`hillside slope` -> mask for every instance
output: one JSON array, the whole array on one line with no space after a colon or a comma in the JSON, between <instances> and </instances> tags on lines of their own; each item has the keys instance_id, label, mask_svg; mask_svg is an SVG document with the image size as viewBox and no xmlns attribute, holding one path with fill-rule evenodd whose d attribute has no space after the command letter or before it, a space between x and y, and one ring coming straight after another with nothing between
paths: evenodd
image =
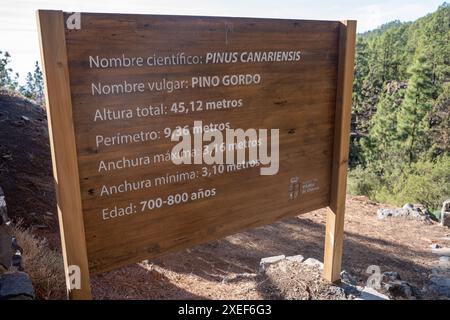
<instances>
[{"instance_id":1,"label":"hillside slope","mask_svg":"<svg viewBox=\"0 0 450 320\"><path fill-rule=\"evenodd\" d=\"M17 96L12 96L5 92L0 92L0 186L3 188L8 206L9 217L14 220L23 219L25 225L53 233L57 230L57 221L55 196L47 124L46 114L44 109L28 100Z\"/></svg>"}]
</instances>

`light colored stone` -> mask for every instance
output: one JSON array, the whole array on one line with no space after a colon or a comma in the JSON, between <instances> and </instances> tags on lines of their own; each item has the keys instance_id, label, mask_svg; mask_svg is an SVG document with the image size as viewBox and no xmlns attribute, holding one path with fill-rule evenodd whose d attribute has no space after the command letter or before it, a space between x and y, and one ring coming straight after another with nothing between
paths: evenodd
<instances>
[{"instance_id":1,"label":"light colored stone","mask_svg":"<svg viewBox=\"0 0 450 320\"><path fill-rule=\"evenodd\" d=\"M431 250L432 252L433 253L440 256L450 256L450 248L436 248L438 249L433 249Z\"/></svg>"},{"instance_id":2,"label":"light colored stone","mask_svg":"<svg viewBox=\"0 0 450 320\"><path fill-rule=\"evenodd\" d=\"M303 263L303 264L308 265L313 267L317 267L321 269L323 269L323 263L320 261L316 259L312 258L307 258Z\"/></svg>"},{"instance_id":3,"label":"light colored stone","mask_svg":"<svg viewBox=\"0 0 450 320\"><path fill-rule=\"evenodd\" d=\"M402 208L405 209L414 209L414 205L410 203L406 203Z\"/></svg>"},{"instance_id":4,"label":"light colored stone","mask_svg":"<svg viewBox=\"0 0 450 320\"><path fill-rule=\"evenodd\" d=\"M9 225L10 223L10 219L8 218L7 211L6 201L5 198L4 193L1 187L0 188L0 225L3 224Z\"/></svg>"},{"instance_id":5,"label":"light colored stone","mask_svg":"<svg viewBox=\"0 0 450 320\"><path fill-rule=\"evenodd\" d=\"M266 257L261 259L260 262L259 272L264 272L267 268L269 265L277 263L285 259L286 258L285 255L277 255L279 256Z\"/></svg>"},{"instance_id":6,"label":"light colored stone","mask_svg":"<svg viewBox=\"0 0 450 320\"><path fill-rule=\"evenodd\" d=\"M414 207L414 205L410 204L406 204L401 208L381 208L377 210L377 215L378 219L384 219L390 217L400 217L422 221L430 223L431 219L428 210L424 209L423 210L418 207Z\"/></svg>"},{"instance_id":7,"label":"light colored stone","mask_svg":"<svg viewBox=\"0 0 450 320\"><path fill-rule=\"evenodd\" d=\"M390 298L388 296L381 293L370 287L364 287L360 289L360 295L354 300L390 300Z\"/></svg>"},{"instance_id":8,"label":"light colored stone","mask_svg":"<svg viewBox=\"0 0 450 320\"><path fill-rule=\"evenodd\" d=\"M438 249L442 247L438 244L436 243L435 243L430 245L431 249Z\"/></svg>"},{"instance_id":9,"label":"light colored stone","mask_svg":"<svg viewBox=\"0 0 450 320\"><path fill-rule=\"evenodd\" d=\"M286 257L286 260L290 260L289 261L301 263L304 259L305 258L301 255L293 255L295 256L290 256Z\"/></svg>"}]
</instances>

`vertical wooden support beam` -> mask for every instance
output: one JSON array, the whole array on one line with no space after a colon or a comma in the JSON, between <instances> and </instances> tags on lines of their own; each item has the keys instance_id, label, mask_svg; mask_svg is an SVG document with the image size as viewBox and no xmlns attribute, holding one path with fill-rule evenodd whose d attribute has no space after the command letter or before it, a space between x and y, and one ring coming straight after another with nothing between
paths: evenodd
<instances>
[{"instance_id":1,"label":"vertical wooden support beam","mask_svg":"<svg viewBox=\"0 0 450 320\"><path fill-rule=\"evenodd\" d=\"M327 210L325 243L324 262L324 277L331 282L336 282L340 280L341 265L343 248L345 205L349 146L350 127L351 119L352 91L355 49L356 31L356 21L343 21L340 26L339 47L338 82L337 88L335 121L334 144L332 170L332 178L330 204Z\"/></svg>"},{"instance_id":2,"label":"vertical wooden support beam","mask_svg":"<svg viewBox=\"0 0 450 320\"><path fill-rule=\"evenodd\" d=\"M63 12L59 11L38 10L37 15L40 41L42 64L44 73L46 96L46 103L53 168L58 206L58 213L66 279L69 299L91 299L90 283L82 208L74 129L72 118L72 106L69 79ZM81 285L79 289L71 288L70 282ZM72 277L68 273L72 271Z\"/></svg>"}]
</instances>

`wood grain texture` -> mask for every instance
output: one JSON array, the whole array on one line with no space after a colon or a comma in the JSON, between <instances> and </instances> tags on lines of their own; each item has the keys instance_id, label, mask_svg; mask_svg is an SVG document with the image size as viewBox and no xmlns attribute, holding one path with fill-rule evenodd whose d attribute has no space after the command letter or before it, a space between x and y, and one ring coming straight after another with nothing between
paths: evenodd
<instances>
[{"instance_id":1,"label":"wood grain texture","mask_svg":"<svg viewBox=\"0 0 450 320\"><path fill-rule=\"evenodd\" d=\"M167 16L90 14L81 15L81 30L66 30L74 120L89 265L91 272L101 272L219 238L252 227L264 225L286 216L291 216L328 206L330 199L331 169L336 98L339 30L340 22ZM161 131L169 127L192 125L194 120L201 120L205 123L229 122L231 128L280 128L280 171L275 176L261 176L258 168L227 173L213 177L201 177L202 165L190 165L176 166L167 162L143 167L120 170L106 174L97 172L99 160L107 161L144 154L152 155L170 150L175 143L166 139L124 146L96 147L94 137L103 134L129 134L143 130ZM212 64L171 66L118 68L105 70L88 68L88 55L112 57L125 53L129 56L161 55L182 52L189 55L203 55L207 52L241 52L242 51L300 50L302 54L301 63ZM254 86L192 88L171 94L160 92L97 96L91 96L91 83L97 81L104 83L156 81L161 78L185 80L197 75L242 74L261 73L262 84ZM142 105L170 105L174 102L196 100L211 101L223 99L243 99L244 108L229 110L213 110L187 115L169 114L153 118L100 122L92 123L93 110L106 107L116 110ZM122 207L130 203L178 192L194 192L200 188L217 188L217 197L109 220L102 220L101 209L116 206ZM174 174L178 172L194 172L199 177L192 181L184 181L142 190L108 196L99 196L102 185L115 185L127 180L153 179L167 173ZM303 194L296 200L289 200L288 190L291 177L299 177L301 182L315 181L318 191Z\"/></svg>"},{"instance_id":2,"label":"wood grain texture","mask_svg":"<svg viewBox=\"0 0 450 320\"><path fill-rule=\"evenodd\" d=\"M249 228L268 224L284 217L297 215L328 206L341 210L342 189L345 197L345 179L346 159L343 155L346 148L348 93L352 79L343 70L349 68L350 38L340 22L295 20L82 13L80 30L64 29L62 17L57 28L64 31L64 60L46 69L64 69L63 85L47 81L50 88L63 93L54 99L64 99L65 121L70 121L65 148L54 148L57 154L64 152L71 157L63 161L72 170L71 177L77 180L78 190L75 194L77 217L82 211L82 221L76 225L80 238L85 238L90 273L99 273L226 236ZM227 123L230 128L280 129L279 174L261 177L259 167L203 176L204 169L213 170L210 165L175 165L168 161L103 172L99 168L99 163L146 156L151 158L170 150L176 143L161 136L161 132L180 126L192 126L194 120L209 124ZM129 57L162 56L178 53L203 57L209 52L284 51L301 51L301 59L296 63L281 62L232 63L105 68L90 68L89 56L99 56L107 59L124 54ZM145 83L162 80L190 82L196 76L222 76L227 74L261 74L261 82L253 85L203 87L190 87L171 93L166 90L104 95L92 95L92 84ZM166 112L159 116L94 122L95 111L104 108L115 111L159 105L170 108L173 103L196 101L211 102L223 100L243 100L243 107L178 114ZM191 193L214 188L217 192L214 197L156 209L105 220L102 213L104 209L138 204L142 201L184 192ZM109 195L102 194L102 188L143 180L158 181L165 175L177 176L189 172L193 178L152 185L151 187ZM134 134L141 131L152 131L160 134L156 140L112 146L97 145L96 137ZM293 177L298 179L299 197L294 199L289 196ZM331 246L334 264L339 258L339 240ZM339 225L332 228L339 233Z\"/></svg>"},{"instance_id":3,"label":"wood grain texture","mask_svg":"<svg viewBox=\"0 0 450 320\"><path fill-rule=\"evenodd\" d=\"M79 266L81 271L81 289L68 290L68 296L72 299L91 299L86 245L77 160L74 130L73 125L71 96L64 29L63 13L59 11L46 11L38 10L37 15L46 94L46 103L53 168L57 198L59 223L60 227L65 270L67 282L69 273L68 266L73 265Z\"/></svg>"},{"instance_id":4,"label":"wood grain texture","mask_svg":"<svg viewBox=\"0 0 450 320\"><path fill-rule=\"evenodd\" d=\"M340 280L341 264L343 247L344 231L344 223L346 192L348 161L352 98L352 91L355 49L356 31L356 21L344 21L340 27L338 84L336 102L336 109L332 174L330 204L327 213L325 248L324 257L324 275L327 280L335 282Z\"/></svg>"}]
</instances>

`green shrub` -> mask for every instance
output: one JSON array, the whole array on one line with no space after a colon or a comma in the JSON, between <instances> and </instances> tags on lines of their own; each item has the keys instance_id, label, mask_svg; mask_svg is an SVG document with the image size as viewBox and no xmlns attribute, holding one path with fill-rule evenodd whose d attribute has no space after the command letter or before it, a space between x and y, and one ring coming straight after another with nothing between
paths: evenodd
<instances>
[{"instance_id":1,"label":"green shrub","mask_svg":"<svg viewBox=\"0 0 450 320\"><path fill-rule=\"evenodd\" d=\"M450 196L450 156L441 156L435 161L419 161L412 166L406 175L395 184L393 192L397 195L397 199L401 203L411 202L416 203L420 203L426 206L430 209L439 209L444 201Z\"/></svg>"},{"instance_id":2,"label":"green shrub","mask_svg":"<svg viewBox=\"0 0 450 320\"><path fill-rule=\"evenodd\" d=\"M409 167L405 165L401 170L385 171L382 175L369 167L365 168L357 167L349 172L348 183L348 193L354 195L365 195L374 200L380 202L388 203L400 206L406 203L421 203L431 210L438 210L442 204L443 201L450 197L450 156L446 155L437 158L435 161L421 161L414 163Z\"/></svg>"},{"instance_id":3,"label":"green shrub","mask_svg":"<svg viewBox=\"0 0 450 320\"><path fill-rule=\"evenodd\" d=\"M348 175L347 192L352 195L365 195L371 198L375 197L376 190L379 190L381 187L381 181L380 177L373 172L360 166L359 166L354 169L350 171Z\"/></svg>"}]
</instances>

